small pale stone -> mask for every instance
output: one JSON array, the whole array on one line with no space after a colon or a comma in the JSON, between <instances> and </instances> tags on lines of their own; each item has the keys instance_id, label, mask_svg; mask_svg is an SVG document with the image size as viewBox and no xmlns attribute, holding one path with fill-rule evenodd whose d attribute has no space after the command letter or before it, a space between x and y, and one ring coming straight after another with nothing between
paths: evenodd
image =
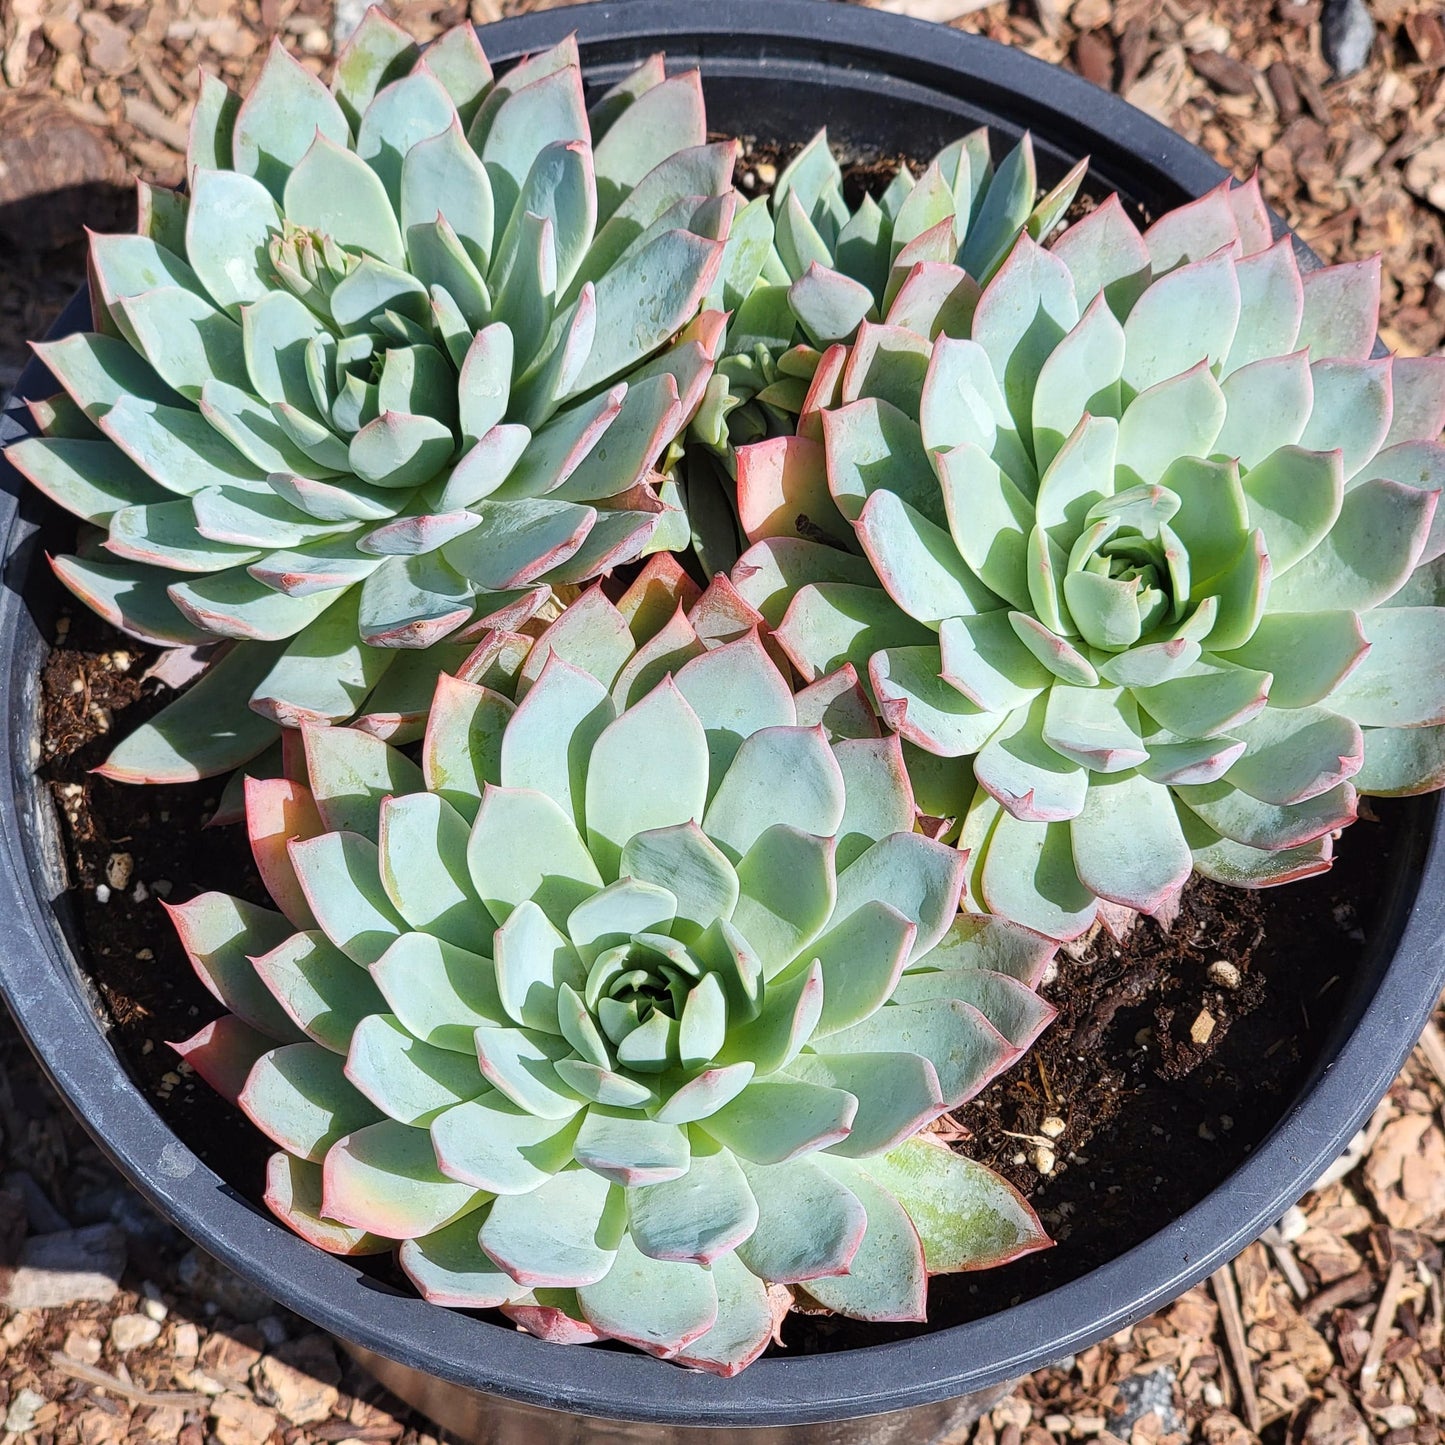
<instances>
[{"instance_id":1,"label":"small pale stone","mask_svg":"<svg viewBox=\"0 0 1445 1445\"><path fill-rule=\"evenodd\" d=\"M200 1371L223 1386L241 1388L248 1382L251 1371L260 1360L260 1351L250 1344L223 1332L209 1334L201 1349L197 1363Z\"/></svg>"},{"instance_id":2,"label":"small pale stone","mask_svg":"<svg viewBox=\"0 0 1445 1445\"><path fill-rule=\"evenodd\" d=\"M1058 1139L1066 1130L1066 1122L1058 1116L1049 1116L1044 1119L1040 1125L1040 1133L1050 1139Z\"/></svg>"},{"instance_id":3,"label":"small pale stone","mask_svg":"<svg viewBox=\"0 0 1445 1445\"><path fill-rule=\"evenodd\" d=\"M1321 38L1324 57L1337 78L1351 75L1363 68L1369 58L1375 34L1374 22L1364 0L1326 0L1321 17Z\"/></svg>"},{"instance_id":4,"label":"small pale stone","mask_svg":"<svg viewBox=\"0 0 1445 1445\"><path fill-rule=\"evenodd\" d=\"M1030 1162L1036 1171L1044 1175L1052 1174L1056 1165L1056 1156L1052 1148L1041 1144L1034 1147L1029 1156Z\"/></svg>"},{"instance_id":5,"label":"small pale stone","mask_svg":"<svg viewBox=\"0 0 1445 1445\"><path fill-rule=\"evenodd\" d=\"M168 1312L167 1306L159 1299L148 1298L143 1301L141 1308L142 1313L150 1320L158 1323L162 1322L167 1318Z\"/></svg>"},{"instance_id":6,"label":"small pale stone","mask_svg":"<svg viewBox=\"0 0 1445 1445\"><path fill-rule=\"evenodd\" d=\"M74 1421L76 1437L80 1445L122 1445L126 1435L128 1422L123 1416L119 1416L106 1409L96 1407L85 1411Z\"/></svg>"},{"instance_id":7,"label":"small pale stone","mask_svg":"<svg viewBox=\"0 0 1445 1445\"><path fill-rule=\"evenodd\" d=\"M153 1343L159 1336L161 1327L158 1322L141 1314L125 1314L117 1317L111 1325L110 1334L111 1344L122 1354Z\"/></svg>"},{"instance_id":8,"label":"small pale stone","mask_svg":"<svg viewBox=\"0 0 1445 1445\"><path fill-rule=\"evenodd\" d=\"M0 1327L0 1343L6 1351L16 1349L41 1328L45 1318L41 1310L31 1308L18 1311ZM1 1359L4 1352L0 1352Z\"/></svg>"},{"instance_id":9,"label":"small pale stone","mask_svg":"<svg viewBox=\"0 0 1445 1445\"><path fill-rule=\"evenodd\" d=\"M266 1356L255 1371L254 1386L258 1398L274 1407L289 1422L296 1425L307 1425L328 1418L339 1396L336 1388L316 1380L273 1356Z\"/></svg>"},{"instance_id":10,"label":"small pale stone","mask_svg":"<svg viewBox=\"0 0 1445 1445\"><path fill-rule=\"evenodd\" d=\"M1241 981L1241 973L1237 966L1227 960L1219 959L1209 965L1207 971L1208 980L1219 987L1232 990L1238 988Z\"/></svg>"},{"instance_id":11,"label":"small pale stone","mask_svg":"<svg viewBox=\"0 0 1445 1445\"><path fill-rule=\"evenodd\" d=\"M262 1359L253 1373L253 1384L257 1398L274 1407L289 1422L296 1425L314 1424L328 1417L338 1401L340 1372L332 1345L320 1336L306 1336Z\"/></svg>"},{"instance_id":12,"label":"small pale stone","mask_svg":"<svg viewBox=\"0 0 1445 1445\"><path fill-rule=\"evenodd\" d=\"M176 1325L173 1337L172 1352L179 1359L188 1361L193 1360L198 1356L200 1346L199 1333L197 1326L189 1322L184 1322Z\"/></svg>"},{"instance_id":13,"label":"small pale stone","mask_svg":"<svg viewBox=\"0 0 1445 1445\"><path fill-rule=\"evenodd\" d=\"M29 1388L21 1388L12 1398L4 1422L5 1430L21 1434L31 1431L34 1427L36 1413L47 1403L44 1396Z\"/></svg>"},{"instance_id":14,"label":"small pale stone","mask_svg":"<svg viewBox=\"0 0 1445 1445\"><path fill-rule=\"evenodd\" d=\"M277 1426L277 1415L248 1396L228 1392L219 1396L212 1402L210 1415L215 1439L222 1445L265 1445Z\"/></svg>"},{"instance_id":15,"label":"small pale stone","mask_svg":"<svg viewBox=\"0 0 1445 1445\"><path fill-rule=\"evenodd\" d=\"M73 1328L67 1334L62 1347L64 1355L81 1363L94 1365L99 1360L102 1350L102 1344L100 1339L81 1333Z\"/></svg>"},{"instance_id":16,"label":"small pale stone","mask_svg":"<svg viewBox=\"0 0 1445 1445\"><path fill-rule=\"evenodd\" d=\"M1201 1010L1191 1026L1190 1037L1197 1046L1204 1046L1212 1036L1216 1026L1216 1022L1212 1014L1207 1010Z\"/></svg>"},{"instance_id":17,"label":"small pale stone","mask_svg":"<svg viewBox=\"0 0 1445 1445\"><path fill-rule=\"evenodd\" d=\"M145 1439L158 1445L174 1445L180 1438L185 1425L185 1413L175 1406L161 1406L150 1411L142 1426Z\"/></svg>"},{"instance_id":18,"label":"small pale stone","mask_svg":"<svg viewBox=\"0 0 1445 1445\"><path fill-rule=\"evenodd\" d=\"M34 1237L24 1243L18 1265L6 1289L4 1303L11 1309L64 1307L84 1300L107 1301L115 1296L126 1259L125 1234L112 1224L103 1224Z\"/></svg>"}]
</instances>

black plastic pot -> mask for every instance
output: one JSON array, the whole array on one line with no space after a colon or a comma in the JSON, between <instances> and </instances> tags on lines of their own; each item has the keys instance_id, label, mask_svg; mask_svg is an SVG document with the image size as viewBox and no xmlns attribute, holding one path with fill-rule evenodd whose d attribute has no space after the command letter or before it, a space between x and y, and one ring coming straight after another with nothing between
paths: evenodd
<instances>
[{"instance_id":1,"label":"black plastic pot","mask_svg":"<svg viewBox=\"0 0 1445 1445\"><path fill-rule=\"evenodd\" d=\"M1096 1341L1175 1297L1257 1237L1333 1160L1387 1088L1445 982L1445 851L1433 798L1402 810L1399 865L1334 1033L1325 1041L1307 1084L1257 1150L1222 1186L1163 1231L1093 1273L994 1316L906 1341L820 1356L766 1358L732 1381L682 1371L636 1354L555 1346L388 1291L347 1263L320 1254L225 1185L158 1119L105 1040L105 1028L66 934L63 871L47 788L36 779L38 679L58 599L41 554L43 529L64 527L6 466L0 519L6 586L0 602L0 714L8 718L9 764L0 801L0 989L57 1087L135 1186L190 1237L288 1307L367 1352L393 1384L412 1371L503 1398L498 1420L538 1405L584 1417L688 1426L781 1428L921 1407L984 1390ZM607 85L652 51L664 48L672 65L701 65L714 129L772 140L800 142L825 123L836 141L860 153L926 155L964 130L986 122L1004 144L1031 128L1047 180L1085 153L1093 156L1092 189L1116 189L1145 216L1175 205L1217 183L1222 172L1199 151L1121 101L1026 56L958 32L819 0L623 0L509 19L483 35L492 60L504 62L578 31L589 81ZM23 376L19 393L39 397L53 388L38 365ZM14 405L0 421L0 442L13 440L27 424ZM61 321L67 331L86 322L79 303Z\"/></svg>"}]
</instances>

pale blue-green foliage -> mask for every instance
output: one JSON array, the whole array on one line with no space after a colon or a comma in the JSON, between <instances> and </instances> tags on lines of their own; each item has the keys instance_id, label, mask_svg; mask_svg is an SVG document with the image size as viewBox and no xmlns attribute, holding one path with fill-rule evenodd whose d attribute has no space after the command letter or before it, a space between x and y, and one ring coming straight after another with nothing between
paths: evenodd
<instances>
[{"instance_id":1,"label":"pale blue-green foliage","mask_svg":"<svg viewBox=\"0 0 1445 1445\"><path fill-rule=\"evenodd\" d=\"M845 200L843 171L822 131L781 171L771 192L745 205L735 221L708 303L732 312L724 354L693 433L721 450L792 429L824 348L853 339L860 324L885 317L905 285L941 265L958 266L975 282L954 304L970 307L1021 232L1042 240L1062 220L1084 175L1083 163L1040 199L1033 146L1028 134L994 167L987 131L979 129L943 148L916 179L905 165L876 200L869 194L852 210Z\"/></svg>"},{"instance_id":2,"label":"pale blue-green foliage","mask_svg":"<svg viewBox=\"0 0 1445 1445\"><path fill-rule=\"evenodd\" d=\"M554 1339L614 1338L703 1369L732 1375L764 1349L791 1288L832 1309L866 1319L922 1319L928 1274L1001 1262L1044 1243L1036 1218L1004 1181L918 1133L1014 1060L1053 1014L1033 990L1054 948L1026 929L957 912L964 864L956 850L913 831L915 808L896 737L883 735L849 674L795 693L759 639L755 618L723 579L701 597L667 558L614 605L593 588L535 640L497 634L462 678L442 680L418 762L355 728L306 727L307 784L281 779L249 784L247 812L257 864L281 913L212 892L173 911L197 971L231 1013L178 1048L278 1145L266 1199L301 1234L338 1253L398 1249L401 1266L428 1300L461 1307L502 1307L526 1328Z\"/></svg>"},{"instance_id":3,"label":"pale blue-green foliage","mask_svg":"<svg viewBox=\"0 0 1445 1445\"><path fill-rule=\"evenodd\" d=\"M495 80L470 25L456 28L421 53L400 29L373 10L342 57L329 90L276 45L246 101L206 80L193 119L186 192L145 191L138 235L96 237L91 250L96 330L39 348L66 393L48 408L46 433L9 453L38 487L99 530L55 569L80 599L138 638L158 644L237 643L188 699L121 743L106 770L124 780L181 780L226 770L261 752L288 724L369 716L382 731L417 722L438 674L466 651L429 648L489 621L517 624L549 602L551 585L578 583L686 535L672 482L656 483L712 369L717 325L693 319L717 269L732 212L730 144L709 144L696 72L667 77L657 56L586 110L574 39L530 58Z\"/></svg>"},{"instance_id":4,"label":"pale blue-green foliage","mask_svg":"<svg viewBox=\"0 0 1445 1445\"><path fill-rule=\"evenodd\" d=\"M739 504L754 546L733 574L806 678L851 662L868 676L880 713L910 742L928 812L953 819L970 858L968 902L1062 938L1082 933L1101 910L1166 910L1192 871L1246 887L1283 882L1329 866L1332 834L1355 818L1358 795L1424 792L1445 783L1445 612L1438 604L1445 525L1435 506L1444 475L1445 361L1372 357L1379 297L1378 261L1299 273L1290 240L1274 241L1255 186L1219 189L1139 234L1115 197L1045 249L1023 236L962 325L948 313L945 285L904 324L863 325L845 363L831 371L799 436L749 447L739 456Z\"/></svg>"}]
</instances>

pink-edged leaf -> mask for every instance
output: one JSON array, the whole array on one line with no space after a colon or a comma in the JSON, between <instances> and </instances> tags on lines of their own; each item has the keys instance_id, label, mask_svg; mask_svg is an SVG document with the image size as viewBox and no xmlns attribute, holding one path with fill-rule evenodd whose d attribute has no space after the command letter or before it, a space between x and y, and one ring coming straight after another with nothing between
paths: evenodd
<instances>
[{"instance_id":1,"label":"pink-edged leaf","mask_svg":"<svg viewBox=\"0 0 1445 1445\"><path fill-rule=\"evenodd\" d=\"M245 817L254 860L270 897L298 930L316 927L314 916L306 902L290 860L287 844L294 838L314 838L326 830L309 788L285 778L259 779L245 779Z\"/></svg>"},{"instance_id":2,"label":"pink-edged leaf","mask_svg":"<svg viewBox=\"0 0 1445 1445\"><path fill-rule=\"evenodd\" d=\"M1381 259L1378 255L1364 260L1320 268L1303 274L1304 309L1296 348L1309 348L1312 360L1335 358L1366 360L1374 348L1381 296Z\"/></svg>"},{"instance_id":3,"label":"pink-edged leaf","mask_svg":"<svg viewBox=\"0 0 1445 1445\"><path fill-rule=\"evenodd\" d=\"M739 449L737 460L738 504L743 531L753 543L767 537L800 537L816 541L829 539L847 546L850 534L829 493L824 449L819 443L799 437L777 437Z\"/></svg>"},{"instance_id":4,"label":"pink-edged leaf","mask_svg":"<svg viewBox=\"0 0 1445 1445\"><path fill-rule=\"evenodd\" d=\"M1240 245L1240 234L1234 208L1230 200L1230 182L1226 180L1203 196L1162 216L1144 234L1154 274L1158 276L1189 260L1200 260L1227 245Z\"/></svg>"},{"instance_id":5,"label":"pink-edged leaf","mask_svg":"<svg viewBox=\"0 0 1445 1445\"><path fill-rule=\"evenodd\" d=\"M331 1220L322 1214L322 1167L279 1151L268 1160L264 1202L273 1214L303 1239L328 1253L343 1256L361 1256L385 1253L393 1247L393 1241Z\"/></svg>"},{"instance_id":6,"label":"pink-edged leaf","mask_svg":"<svg viewBox=\"0 0 1445 1445\"><path fill-rule=\"evenodd\" d=\"M225 1015L204 1027L184 1041L170 1043L170 1047L197 1072L216 1093L234 1105L256 1060L276 1046L277 1040L255 1029L233 1015Z\"/></svg>"},{"instance_id":7,"label":"pink-edged leaf","mask_svg":"<svg viewBox=\"0 0 1445 1445\"><path fill-rule=\"evenodd\" d=\"M582 1318L574 1291L550 1290L535 1290L530 1299L501 1306L501 1312L530 1335L553 1344L592 1344L605 1338L602 1332Z\"/></svg>"},{"instance_id":8,"label":"pink-edged leaf","mask_svg":"<svg viewBox=\"0 0 1445 1445\"><path fill-rule=\"evenodd\" d=\"M289 922L279 913L218 892L208 892L177 906L163 903L200 981L217 1000L248 1024L282 1042L299 1041L303 1036L271 995L249 961L279 945L292 931Z\"/></svg>"},{"instance_id":9,"label":"pink-edged leaf","mask_svg":"<svg viewBox=\"0 0 1445 1445\"><path fill-rule=\"evenodd\" d=\"M815 370L801 408L797 425L797 434L809 441L822 445L823 437L821 413L840 404L842 376L847 363L848 347L839 343L824 351Z\"/></svg>"},{"instance_id":10,"label":"pink-edged leaf","mask_svg":"<svg viewBox=\"0 0 1445 1445\"><path fill-rule=\"evenodd\" d=\"M1227 195L1238 228L1243 258L1265 251L1273 244L1274 236L1269 212L1261 193L1258 169L1247 180L1230 188Z\"/></svg>"}]
</instances>

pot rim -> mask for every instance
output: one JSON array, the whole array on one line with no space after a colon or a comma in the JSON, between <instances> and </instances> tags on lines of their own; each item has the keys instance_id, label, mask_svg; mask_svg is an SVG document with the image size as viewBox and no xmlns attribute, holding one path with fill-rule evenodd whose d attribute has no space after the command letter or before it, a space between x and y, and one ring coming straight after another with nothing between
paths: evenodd
<instances>
[{"instance_id":1,"label":"pot rim","mask_svg":"<svg viewBox=\"0 0 1445 1445\"><path fill-rule=\"evenodd\" d=\"M1445 984L1445 839L1434 798L1418 803L1397 883L1389 964L1344 1041L1324 1045L1318 1073L1259 1147L1228 1179L1169 1226L1090 1273L1002 1313L914 1338L828 1354L766 1357L730 1381L665 1365L641 1354L592 1348L567 1350L389 1290L347 1262L311 1247L224 1183L155 1114L110 1047L55 920L34 769L12 729L6 805L0 808L0 893L10 944L0 955L0 990L52 1082L126 1177L158 1210L215 1257L321 1328L444 1380L530 1404L598 1418L726 1427L798 1425L889 1412L972 1392L1043 1366L1132 1323L1196 1283L1256 1238L1323 1172L1387 1090ZM645 39L677 58L704 57L738 37L813 55L812 67L870 68L900 82L953 90L966 81L1006 121L1044 115L1083 138L1101 177L1144 170L1168 187L1198 194L1224 175L1201 151L1112 95L1027 55L971 35L877 11L818 0L616 0L517 17L483 28L488 56L502 64L578 31L589 73L606 72L608 53ZM36 680L15 667L15 654L47 647L12 580L0 604L0 709L13 720L34 717ZM0 523L9 578L25 578L39 541L15 471L0 462ZM0 416L0 447L30 431L23 409L14 399ZM16 388L16 397L48 395L44 369L33 361ZM60 320L65 331L86 324L82 295ZM1403 899L1418 870L1415 897Z\"/></svg>"}]
</instances>

